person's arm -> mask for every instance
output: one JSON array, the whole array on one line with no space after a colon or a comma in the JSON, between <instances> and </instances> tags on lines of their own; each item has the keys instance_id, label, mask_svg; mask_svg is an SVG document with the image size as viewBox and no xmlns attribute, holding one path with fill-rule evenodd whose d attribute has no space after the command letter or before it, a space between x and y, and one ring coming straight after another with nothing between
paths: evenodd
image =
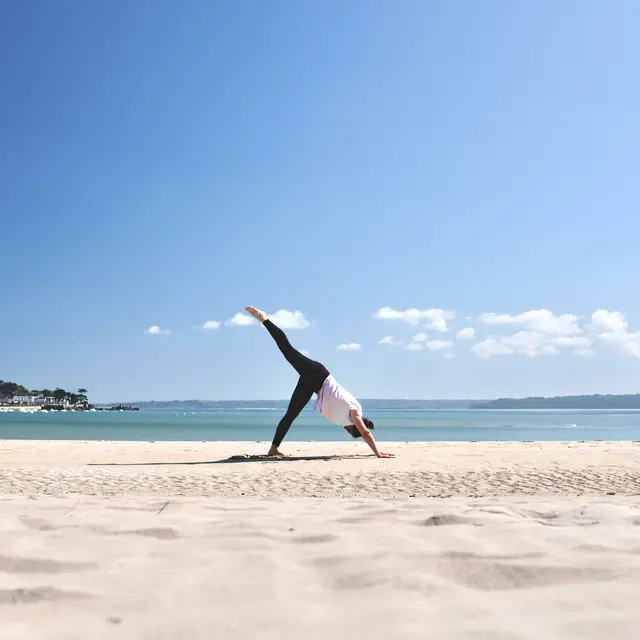
<instances>
[{"instance_id":1,"label":"person's arm","mask_svg":"<svg viewBox=\"0 0 640 640\"><path fill-rule=\"evenodd\" d=\"M363 440L367 443L374 453L379 458L391 458L396 457L392 454L384 453L379 451L374 438L370 430L368 429L357 410L351 410L349 414L354 424L362 436Z\"/></svg>"}]
</instances>

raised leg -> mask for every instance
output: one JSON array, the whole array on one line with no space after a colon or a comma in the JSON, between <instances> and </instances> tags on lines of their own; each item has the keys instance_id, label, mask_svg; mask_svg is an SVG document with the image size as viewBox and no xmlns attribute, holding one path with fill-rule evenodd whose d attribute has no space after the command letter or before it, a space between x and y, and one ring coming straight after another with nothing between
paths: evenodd
<instances>
[{"instance_id":1,"label":"raised leg","mask_svg":"<svg viewBox=\"0 0 640 640\"><path fill-rule=\"evenodd\" d=\"M313 371L313 361L301 353L292 346L284 332L268 319L262 324L273 338L282 354L297 372L301 376L306 377L312 375Z\"/></svg>"},{"instance_id":2,"label":"raised leg","mask_svg":"<svg viewBox=\"0 0 640 640\"><path fill-rule=\"evenodd\" d=\"M284 357L313 390L313 392L318 392L329 372L324 365L305 356L293 347L284 332L267 318L265 313L253 307L246 307L247 312L263 324L273 338Z\"/></svg>"}]
</instances>

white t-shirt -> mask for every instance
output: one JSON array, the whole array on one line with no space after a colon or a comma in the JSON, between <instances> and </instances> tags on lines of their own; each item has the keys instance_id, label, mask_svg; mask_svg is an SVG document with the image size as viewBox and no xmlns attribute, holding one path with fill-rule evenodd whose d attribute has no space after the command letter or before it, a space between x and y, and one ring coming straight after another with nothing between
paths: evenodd
<instances>
[{"instance_id":1,"label":"white t-shirt","mask_svg":"<svg viewBox=\"0 0 640 640\"><path fill-rule=\"evenodd\" d=\"M357 410L362 416L362 407L355 397L343 388L335 379L332 375L329 375L324 382L316 401L315 410L319 412L326 418L337 425L346 426L353 424L353 421L348 413L352 410Z\"/></svg>"}]
</instances>

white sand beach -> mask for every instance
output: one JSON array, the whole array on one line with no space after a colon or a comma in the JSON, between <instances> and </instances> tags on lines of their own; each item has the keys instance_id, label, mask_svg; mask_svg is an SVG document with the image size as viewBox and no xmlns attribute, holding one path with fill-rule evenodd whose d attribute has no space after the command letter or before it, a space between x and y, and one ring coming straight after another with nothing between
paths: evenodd
<instances>
[{"instance_id":1,"label":"white sand beach","mask_svg":"<svg viewBox=\"0 0 640 640\"><path fill-rule=\"evenodd\" d=\"M631 640L638 637L640 586L640 443L451 443L385 444L383 449L399 454L395 460L370 458L363 443L287 443L284 448L294 459L264 460L265 443L141 443L0 441L0 639L151 638L155 639L264 638L421 638L490 640L542 638Z\"/></svg>"},{"instance_id":2,"label":"white sand beach","mask_svg":"<svg viewBox=\"0 0 640 640\"><path fill-rule=\"evenodd\" d=\"M168 496L345 497L392 498L411 497L482 497L512 495L605 495L610 492L629 495L640 495L640 443L616 442L555 443L551 442L507 443L382 443L381 448L397 455L395 459L378 460L362 442L332 443L285 443L283 450L292 457L284 460L265 458L268 443L218 442L78 442L56 441L0 441L0 492L15 494L78 494L112 496L136 494Z\"/></svg>"}]
</instances>

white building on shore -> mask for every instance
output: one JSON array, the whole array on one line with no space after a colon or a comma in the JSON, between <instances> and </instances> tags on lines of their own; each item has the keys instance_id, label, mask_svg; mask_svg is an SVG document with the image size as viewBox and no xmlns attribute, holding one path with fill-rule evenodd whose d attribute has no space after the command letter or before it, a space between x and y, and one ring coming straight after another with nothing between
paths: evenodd
<instances>
[{"instance_id":1,"label":"white building on shore","mask_svg":"<svg viewBox=\"0 0 640 640\"><path fill-rule=\"evenodd\" d=\"M30 393L25 394L20 394L14 395L12 399L12 403L24 406L39 406L43 404L45 399L43 396L38 395Z\"/></svg>"},{"instance_id":2,"label":"white building on shore","mask_svg":"<svg viewBox=\"0 0 640 640\"><path fill-rule=\"evenodd\" d=\"M28 393L21 393L11 396L0 396L0 405L5 406L42 407L54 406L68 408L70 404L68 399L58 400L50 396L46 397L38 394Z\"/></svg>"}]
</instances>

